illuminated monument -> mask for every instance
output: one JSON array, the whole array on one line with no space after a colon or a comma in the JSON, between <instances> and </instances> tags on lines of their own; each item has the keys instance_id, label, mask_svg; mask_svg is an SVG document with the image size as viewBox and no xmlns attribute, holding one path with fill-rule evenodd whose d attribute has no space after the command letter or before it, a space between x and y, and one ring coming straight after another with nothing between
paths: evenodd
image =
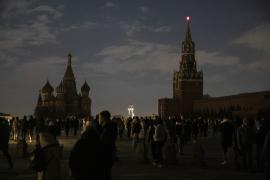
<instances>
[{"instance_id":1,"label":"illuminated monument","mask_svg":"<svg viewBox=\"0 0 270 180\"><path fill-rule=\"evenodd\" d=\"M133 118L135 115L134 110L135 110L133 105L129 105L128 108L128 117L129 117Z\"/></svg>"},{"instance_id":2,"label":"illuminated monument","mask_svg":"<svg viewBox=\"0 0 270 180\"><path fill-rule=\"evenodd\" d=\"M56 88L56 94L54 94L54 89L51 85L48 80L41 90L40 89L37 105L35 109L35 117L39 118L43 117L44 118L64 118L68 116L82 117L91 116L91 100L89 97L90 88L86 81L82 86L80 95L77 93L75 77L72 68L71 62L72 56L70 52L68 55L68 62L66 70L63 79L60 83Z\"/></svg>"}]
</instances>

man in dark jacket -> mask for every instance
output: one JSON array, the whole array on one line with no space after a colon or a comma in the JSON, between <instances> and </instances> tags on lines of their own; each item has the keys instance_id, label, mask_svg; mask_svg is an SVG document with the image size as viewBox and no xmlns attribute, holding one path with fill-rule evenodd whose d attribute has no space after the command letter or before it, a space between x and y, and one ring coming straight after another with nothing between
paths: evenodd
<instances>
[{"instance_id":1,"label":"man in dark jacket","mask_svg":"<svg viewBox=\"0 0 270 180\"><path fill-rule=\"evenodd\" d=\"M244 169L249 168L247 169L252 170L253 156L253 145L255 137L255 134L253 124L253 120L251 119L244 119L243 122L243 124L238 128L237 133L237 143L241 153L242 153L243 159L243 167Z\"/></svg>"},{"instance_id":2,"label":"man in dark jacket","mask_svg":"<svg viewBox=\"0 0 270 180\"><path fill-rule=\"evenodd\" d=\"M13 168L13 164L11 158L11 157L8 150L9 140L10 132L10 128L8 123L6 119L0 117L0 151L2 151L4 156L7 158L9 165L9 169L12 169Z\"/></svg>"},{"instance_id":3,"label":"man in dark jacket","mask_svg":"<svg viewBox=\"0 0 270 180\"><path fill-rule=\"evenodd\" d=\"M85 131L81 136L81 138L77 141L72 150L70 155L69 162L69 166L71 171L71 175L74 180L87 180L89 179L100 180L101 172L101 164L100 160L102 155L100 152L100 150L99 135L97 130L92 124L88 124Z\"/></svg>"},{"instance_id":4,"label":"man in dark jacket","mask_svg":"<svg viewBox=\"0 0 270 180\"><path fill-rule=\"evenodd\" d=\"M115 157L115 145L117 134L117 129L113 124L110 119L111 116L109 111L102 111L99 115L100 135L99 139L100 143L101 151L100 151L102 155L101 158L101 163L103 167L101 169L102 180L110 180L111 178L111 169L113 165Z\"/></svg>"},{"instance_id":5,"label":"man in dark jacket","mask_svg":"<svg viewBox=\"0 0 270 180\"><path fill-rule=\"evenodd\" d=\"M227 118L224 118L224 119L220 124L221 139L221 143L224 155L224 161L222 162L222 166L223 165L227 164L227 153L228 149L232 146L233 134L234 131L232 122Z\"/></svg>"}]
</instances>

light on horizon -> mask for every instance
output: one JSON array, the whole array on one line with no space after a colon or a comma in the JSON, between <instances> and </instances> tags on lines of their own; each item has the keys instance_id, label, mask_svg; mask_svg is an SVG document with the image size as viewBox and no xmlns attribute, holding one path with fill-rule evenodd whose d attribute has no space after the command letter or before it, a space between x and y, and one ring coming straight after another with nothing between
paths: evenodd
<instances>
[{"instance_id":1,"label":"light on horizon","mask_svg":"<svg viewBox=\"0 0 270 180\"><path fill-rule=\"evenodd\" d=\"M190 19L189 15L188 17L187 15L186 20L189 21Z\"/></svg>"}]
</instances>

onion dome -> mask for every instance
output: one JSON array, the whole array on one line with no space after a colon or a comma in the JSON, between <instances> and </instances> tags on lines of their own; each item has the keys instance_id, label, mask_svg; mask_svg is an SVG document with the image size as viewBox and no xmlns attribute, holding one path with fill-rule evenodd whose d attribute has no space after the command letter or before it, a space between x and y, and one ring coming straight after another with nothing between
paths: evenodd
<instances>
[{"instance_id":1,"label":"onion dome","mask_svg":"<svg viewBox=\"0 0 270 180\"><path fill-rule=\"evenodd\" d=\"M54 88L50 85L49 81L47 80L46 84L43 86L42 91L44 93L49 93L53 92Z\"/></svg>"},{"instance_id":2,"label":"onion dome","mask_svg":"<svg viewBox=\"0 0 270 180\"><path fill-rule=\"evenodd\" d=\"M81 91L84 92L89 92L90 90L90 88L86 81L85 81L82 87L81 86Z\"/></svg>"},{"instance_id":3,"label":"onion dome","mask_svg":"<svg viewBox=\"0 0 270 180\"><path fill-rule=\"evenodd\" d=\"M56 89L57 93L64 93L64 88L63 81L61 81L61 82L57 87Z\"/></svg>"}]
</instances>

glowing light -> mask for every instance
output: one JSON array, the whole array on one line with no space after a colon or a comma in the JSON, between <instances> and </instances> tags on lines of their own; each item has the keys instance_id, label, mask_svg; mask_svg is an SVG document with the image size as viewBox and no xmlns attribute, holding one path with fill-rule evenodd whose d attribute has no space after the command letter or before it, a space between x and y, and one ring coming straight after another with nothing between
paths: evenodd
<instances>
[{"instance_id":1,"label":"glowing light","mask_svg":"<svg viewBox=\"0 0 270 180\"><path fill-rule=\"evenodd\" d=\"M129 117L133 118L135 115L134 110L135 110L133 105L129 105L128 108L128 113Z\"/></svg>"},{"instance_id":2,"label":"glowing light","mask_svg":"<svg viewBox=\"0 0 270 180\"><path fill-rule=\"evenodd\" d=\"M187 15L186 20L189 21L190 19L189 15L188 17Z\"/></svg>"}]
</instances>

